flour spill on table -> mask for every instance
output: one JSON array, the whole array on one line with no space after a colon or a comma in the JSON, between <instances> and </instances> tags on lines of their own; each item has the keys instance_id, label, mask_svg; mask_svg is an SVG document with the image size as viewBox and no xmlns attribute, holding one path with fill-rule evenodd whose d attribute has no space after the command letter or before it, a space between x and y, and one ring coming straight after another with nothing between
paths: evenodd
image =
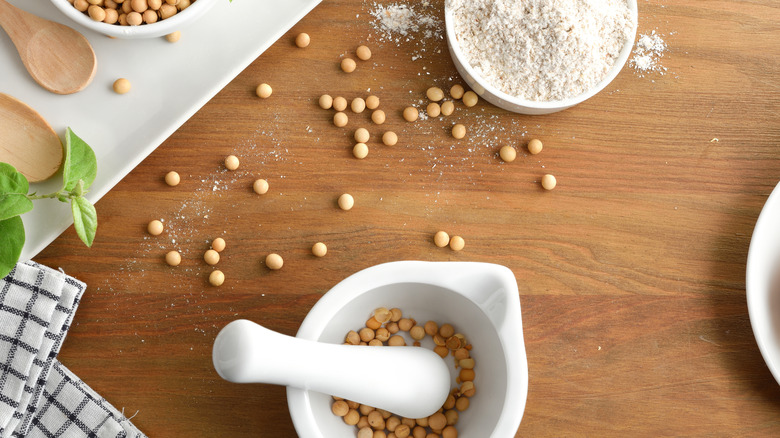
<instances>
[{"instance_id":1,"label":"flour spill on table","mask_svg":"<svg viewBox=\"0 0 780 438\"><path fill-rule=\"evenodd\" d=\"M374 16L373 26L380 34L382 40L399 43L403 41L412 41L419 38L426 39L443 39L444 30L443 21L433 13L429 1L417 1L419 2L383 4L374 3L369 15Z\"/></svg>"},{"instance_id":2,"label":"flour spill on table","mask_svg":"<svg viewBox=\"0 0 780 438\"><path fill-rule=\"evenodd\" d=\"M367 10L371 28L376 34L376 43L383 46L392 45L398 48L403 47L409 51L403 54L418 65L418 76L428 76L435 60L429 58L440 55L446 51L444 22L441 8L433 6L429 1L413 1L385 3L375 2L365 2L364 6ZM374 35L370 34L366 37L370 41L374 39Z\"/></svg>"},{"instance_id":3,"label":"flour spill on table","mask_svg":"<svg viewBox=\"0 0 780 438\"><path fill-rule=\"evenodd\" d=\"M629 64L635 71L639 77L644 77L654 73L661 76L665 75L668 70L661 62L668 49L667 45L662 35L653 30L648 33L644 33L639 35L636 41L632 56L629 62Z\"/></svg>"}]
</instances>

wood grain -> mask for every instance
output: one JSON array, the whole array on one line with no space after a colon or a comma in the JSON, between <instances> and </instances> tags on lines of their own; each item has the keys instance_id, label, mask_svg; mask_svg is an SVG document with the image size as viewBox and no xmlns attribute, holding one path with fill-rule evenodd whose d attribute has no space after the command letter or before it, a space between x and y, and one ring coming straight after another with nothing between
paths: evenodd
<instances>
[{"instance_id":1,"label":"wood grain","mask_svg":"<svg viewBox=\"0 0 780 438\"><path fill-rule=\"evenodd\" d=\"M780 430L780 393L755 344L745 303L745 265L752 229L766 199L780 177L778 4L771 1L640 1L640 33L658 31L670 47L661 60L667 72L643 77L628 66L605 91L577 107L557 114L533 117L507 113L484 102L443 119L403 122L400 110L423 99L425 88L460 83L442 39L387 41L373 26L372 1L334 0L320 5L226 87L97 204L100 225L93 249L84 248L71 228L35 259L66 271L90 285L60 356L62 362L126 414L151 437L295 436L282 388L264 385L234 385L220 380L211 367L210 350L217 331L232 319L247 318L291 335L320 296L349 274L379 263L403 259L483 261L509 266L518 278L530 373L529 398L518 436L770 436ZM380 97L389 121L377 128L366 114L351 114L347 130L333 127L330 112L316 107L318 95L365 96L370 92ZM228 279L220 289L208 286L202 253L218 235L229 244L219 265ZM349 76L338 70L338 60L365 42L375 55ZM362 162L350 156L352 130L362 125L371 130L370 155ZM440 229L465 237L467 247L459 253L434 247L431 236ZM269 251L284 255L285 267L270 273L260 262ZM157 239L144 234L147 221L165 218L167 231ZM162 263L166 250L180 248L185 260L175 270ZM518 146L519 159L502 164L496 153L505 144ZM336 208L336 198L345 191L356 197L356 207L347 213ZM456 142L446 131L456 120L470 128L466 139ZM220 163L227 154L238 154L243 165L237 172L225 172ZM399 145L383 147L376 138L387 128L399 133ZM546 144L541 155L529 156L523 144L535 136ZM272 189L261 198L250 191L257 177L267 178ZM261 81L273 85L273 97L263 101L252 94ZM538 184L544 173L556 175L559 187L547 193ZM328 243L328 256L316 260L309 252L316 240ZM178 170L183 183L171 189L162 180L168 170ZM311 34L311 46L298 50L292 41L301 30ZM439 14L441 0L426 9L420 3L418 10Z\"/></svg>"}]
</instances>

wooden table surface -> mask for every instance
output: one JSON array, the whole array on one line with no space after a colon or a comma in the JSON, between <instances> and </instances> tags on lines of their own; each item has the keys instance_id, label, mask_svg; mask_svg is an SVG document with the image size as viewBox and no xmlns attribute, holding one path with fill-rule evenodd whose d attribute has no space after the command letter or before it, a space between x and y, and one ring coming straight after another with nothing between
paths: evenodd
<instances>
[{"instance_id":1,"label":"wooden table surface","mask_svg":"<svg viewBox=\"0 0 780 438\"><path fill-rule=\"evenodd\" d=\"M780 176L779 9L777 1L640 0L639 34L657 31L669 46L660 61L667 71L645 75L628 65L605 91L577 107L548 116L526 116L505 112L483 101L471 109L459 104L453 116L407 123L399 115L403 107L424 101L424 91L433 84L446 89L460 81L443 40L413 33L396 41L375 29L374 1L338 0L323 2L209 102L98 203L99 229L93 249L84 248L71 228L34 259L85 281L89 285L59 359L152 437L295 437L283 388L266 385L234 385L219 379L211 364L211 345L220 328L236 318L247 318L292 336L311 307L327 290L352 273L382 262L408 260L489 262L509 266L518 280L529 369L528 402L517 436L769 436L780 432L780 387L766 367L752 333L745 298L746 257L755 221ZM368 113L351 114L347 129L333 127L332 112L319 109L315 101L323 93L350 98L377 94L388 119L382 127L371 124ZM210 287L202 255L214 237L224 237L228 245L218 266L227 277L223 287ZM363 42L371 47L374 56L350 75L339 71L339 60ZM361 161L351 157L352 131L362 126L371 130L370 155ZM465 237L466 247L460 252L434 247L431 236L440 229ZM284 255L284 269L272 272L264 266L264 256L272 251ZM518 146L519 159L505 164L496 155L502 145ZM147 222L164 218L168 228L160 238L145 234ZM346 191L355 197L355 208L347 213L336 208L336 198ZM399 144L390 148L377 141L379 133L391 129L399 133ZM178 268L167 267L162 256L178 248L185 258ZM261 197L251 191L252 182L261 176L270 182L270 192ZM427 6L413 1L419 13L440 17L442 0ZM447 131L456 121L469 127L466 139L454 140ZM532 157L524 147L531 137L544 141L544 152ZM264 101L253 94L259 82L271 83L274 95ZM230 153L241 158L241 169L228 173L221 162ZM545 192L538 182L546 172L557 176L558 188ZM327 257L315 259L309 249L318 240L328 244ZM180 186L165 186L163 176L172 169L183 175ZM312 44L304 50L293 46L295 34L309 32Z\"/></svg>"}]
</instances>

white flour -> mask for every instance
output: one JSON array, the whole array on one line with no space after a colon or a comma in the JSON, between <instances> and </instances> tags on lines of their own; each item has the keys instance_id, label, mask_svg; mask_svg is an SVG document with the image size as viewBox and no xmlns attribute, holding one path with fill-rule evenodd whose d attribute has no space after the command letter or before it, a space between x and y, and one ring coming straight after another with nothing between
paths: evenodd
<instances>
[{"instance_id":1,"label":"white flour","mask_svg":"<svg viewBox=\"0 0 780 438\"><path fill-rule=\"evenodd\" d=\"M442 38L442 21L433 14L418 11L412 6L402 3L395 3L384 5L375 3L370 13L375 18L374 27L380 32L383 39L398 42L404 39L412 39L417 33L422 39ZM430 7L427 1L421 1L417 6L423 9Z\"/></svg>"},{"instance_id":2,"label":"white flour","mask_svg":"<svg viewBox=\"0 0 780 438\"><path fill-rule=\"evenodd\" d=\"M660 34L653 30L651 33L642 34L638 37L632 57L629 64L642 77L649 73L655 72L662 75L666 72L666 68L661 65L660 60L667 49L667 45Z\"/></svg>"},{"instance_id":3,"label":"white flour","mask_svg":"<svg viewBox=\"0 0 780 438\"><path fill-rule=\"evenodd\" d=\"M477 73L496 88L510 95L536 101L553 101L577 96L588 90L606 76L613 65L626 41L632 37L631 31L635 23L625 0L446 0L453 13L455 33L461 49Z\"/></svg>"}]
</instances>

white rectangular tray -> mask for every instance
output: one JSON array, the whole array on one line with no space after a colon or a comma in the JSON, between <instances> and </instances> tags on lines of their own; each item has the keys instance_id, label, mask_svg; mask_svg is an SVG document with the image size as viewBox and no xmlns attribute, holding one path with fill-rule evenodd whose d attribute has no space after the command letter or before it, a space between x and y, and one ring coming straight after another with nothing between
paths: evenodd
<instances>
[{"instance_id":1,"label":"white rectangular tray","mask_svg":"<svg viewBox=\"0 0 780 438\"><path fill-rule=\"evenodd\" d=\"M47 0L9 0L15 6L44 18L63 23L83 33L93 46L98 60L97 73L93 82L84 91L63 97L43 90L29 77L10 39L0 30L0 91L21 100L39 112L63 139L66 126L70 127L95 150L98 162L97 177L87 197L92 203L96 202L227 84L321 1L319 0L239 0L218 2L204 17L182 29L182 39L173 45L162 38L143 40L111 39L77 25L64 16ZM34 210L22 216L27 237L21 260L33 258L73 223L69 205L49 200L36 201ZM58 174L49 181L35 185L30 189L45 194L58 190L62 184ZM112 92L112 84L118 77L126 77L132 82L132 91L124 96Z\"/></svg>"}]
</instances>

